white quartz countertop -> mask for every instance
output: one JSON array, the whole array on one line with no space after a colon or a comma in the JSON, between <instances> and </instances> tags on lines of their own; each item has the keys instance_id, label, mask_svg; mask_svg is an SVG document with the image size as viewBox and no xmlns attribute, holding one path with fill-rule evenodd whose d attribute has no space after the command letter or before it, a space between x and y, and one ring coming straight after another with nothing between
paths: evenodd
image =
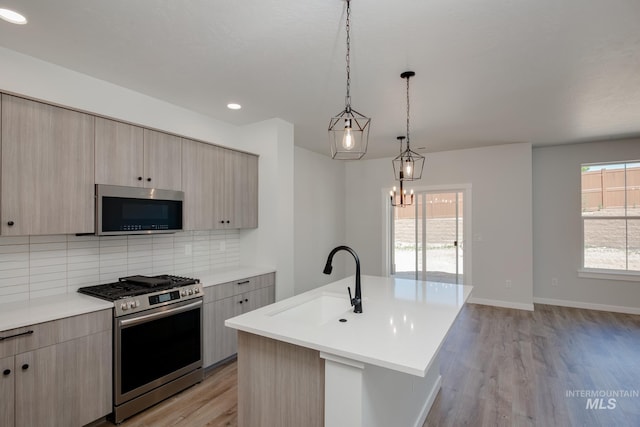
<instances>
[{"instance_id":1,"label":"white quartz countertop","mask_svg":"<svg viewBox=\"0 0 640 427\"><path fill-rule=\"evenodd\" d=\"M276 270L270 267L250 266L237 266L239 267L222 268L224 269L212 270L207 272L195 273L191 276L200 279L201 284L205 287L218 285L224 283L275 272Z\"/></svg>"},{"instance_id":2,"label":"white quartz countertop","mask_svg":"<svg viewBox=\"0 0 640 427\"><path fill-rule=\"evenodd\" d=\"M355 314L350 306L347 290L348 285L354 293L354 277L352 276L227 320L224 325L232 328L313 349L326 353L377 366L418 376L424 376L462 307L471 294L472 286L437 283L385 277L362 276L363 313ZM346 318L346 323L338 320ZM344 311L341 307L344 299Z\"/></svg>"},{"instance_id":3,"label":"white quartz countertop","mask_svg":"<svg viewBox=\"0 0 640 427\"><path fill-rule=\"evenodd\" d=\"M101 310L113 308L113 303L108 301L103 300L78 293L70 293L44 297L23 301L0 304L0 331L12 329L83 314Z\"/></svg>"},{"instance_id":4,"label":"white quartz countertop","mask_svg":"<svg viewBox=\"0 0 640 427\"><path fill-rule=\"evenodd\" d=\"M16 302L0 304L0 331L17 328L105 309L110 309L114 307L113 302L108 301L78 293L66 293L58 295ZM191 274L188 276L200 279L204 287L213 286L232 281L274 272L275 268L254 266L239 266Z\"/></svg>"}]
</instances>

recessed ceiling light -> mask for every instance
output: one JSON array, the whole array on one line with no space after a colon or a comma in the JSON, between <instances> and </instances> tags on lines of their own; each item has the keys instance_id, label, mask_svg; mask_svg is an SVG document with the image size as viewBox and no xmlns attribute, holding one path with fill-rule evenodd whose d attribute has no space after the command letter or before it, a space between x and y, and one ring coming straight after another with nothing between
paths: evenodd
<instances>
[{"instance_id":1,"label":"recessed ceiling light","mask_svg":"<svg viewBox=\"0 0 640 427\"><path fill-rule=\"evenodd\" d=\"M22 25L27 23L27 19L21 14L14 11L8 9L0 8L0 18L8 22L15 24Z\"/></svg>"},{"instance_id":2,"label":"recessed ceiling light","mask_svg":"<svg viewBox=\"0 0 640 427\"><path fill-rule=\"evenodd\" d=\"M234 110L238 110L242 108L240 104L234 103L229 103L228 105L227 103L227 108Z\"/></svg>"}]
</instances>

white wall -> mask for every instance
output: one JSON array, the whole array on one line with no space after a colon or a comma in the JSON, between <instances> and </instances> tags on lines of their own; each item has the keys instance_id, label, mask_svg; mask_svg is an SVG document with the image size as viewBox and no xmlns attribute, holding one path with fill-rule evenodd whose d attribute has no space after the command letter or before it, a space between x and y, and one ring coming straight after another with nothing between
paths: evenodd
<instances>
[{"instance_id":1,"label":"white wall","mask_svg":"<svg viewBox=\"0 0 640 427\"><path fill-rule=\"evenodd\" d=\"M291 124L278 119L240 128L142 94L0 47L0 90L32 98L169 132L228 147L253 152L260 155L260 170L259 229L240 233L240 263L272 267L278 270L276 287L278 299L293 294L293 205L291 199L293 192L293 128Z\"/></svg>"},{"instance_id":2,"label":"white wall","mask_svg":"<svg viewBox=\"0 0 640 427\"><path fill-rule=\"evenodd\" d=\"M295 207L294 228L295 265L294 270L295 283L294 292L298 294L345 277L345 263L353 264L348 254L335 257L333 264L334 269L330 276L322 273L328 254L334 247L347 243L345 237L345 163L296 146L294 152L295 178L293 203ZM354 270L350 268L348 274L353 274Z\"/></svg>"},{"instance_id":3,"label":"white wall","mask_svg":"<svg viewBox=\"0 0 640 427\"><path fill-rule=\"evenodd\" d=\"M293 194L294 190L293 125L280 119L272 119L247 126L243 129L242 138L245 149L260 155L259 172L259 226L255 230L241 230L241 264L255 264L277 268L276 281L276 301L294 295L294 244L293 229L294 217Z\"/></svg>"},{"instance_id":4,"label":"white wall","mask_svg":"<svg viewBox=\"0 0 640 427\"><path fill-rule=\"evenodd\" d=\"M467 246L472 245L473 299L478 302L532 310L533 291L532 286L532 181L531 144L521 143L465 150L434 153L427 156L422 179L418 185L422 186L471 185L473 202L472 211L473 242L466 242ZM382 205L383 189L393 186L393 176L391 159L368 160L346 164L346 243L354 248L360 257L364 274L379 275L383 272L383 214ZM506 280L511 280L512 288L506 288Z\"/></svg>"},{"instance_id":5,"label":"white wall","mask_svg":"<svg viewBox=\"0 0 640 427\"><path fill-rule=\"evenodd\" d=\"M119 86L49 63L0 47L0 90L37 99L43 101L121 120L233 148L242 148L237 146L237 127Z\"/></svg>"},{"instance_id":6,"label":"white wall","mask_svg":"<svg viewBox=\"0 0 640 427\"><path fill-rule=\"evenodd\" d=\"M640 313L640 282L580 278L577 273L581 265L582 238L581 217L581 163L640 160L640 139L630 139L533 148L533 256L534 300L538 302L589 308ZM558 278L558 287L551 287L551 278Z\"/></svg>"}]
</instances>

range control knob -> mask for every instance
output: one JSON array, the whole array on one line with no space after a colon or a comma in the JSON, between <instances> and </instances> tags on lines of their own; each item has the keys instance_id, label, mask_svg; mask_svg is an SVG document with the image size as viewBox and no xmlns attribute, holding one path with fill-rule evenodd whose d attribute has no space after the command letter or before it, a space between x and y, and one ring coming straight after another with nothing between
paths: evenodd
<instances>
[{"instance_id":1,"label":"range control knob","mask_svg":"<svg viewBox=\"0 0 640 427\"><path fill-rule=\"evenodd\" d=\"M122 303L120 307L123 311L128 309L128 307L127 303Z\"/></svg>"},{"instance_id":2,"label":"range control knob","mask_svg":"<svg viewBox=\"0 0 640 427\"><path fill-rule=\"evenodd\" d=\"M188 289L187 292L188 295L193 295L193 291L192 289Z\"/></svg>"},{"instance_id":3,"label":"range control knob","mask_svg":"<svg viewBox=\"0 0 640 427\"><path fill-rule=\"evenodd\" d=\"M181 290L180 295L184 297L185 296L187 295L187 291L185 290Z\"/></svg>"},{"instance_id":4,"label":"range control knob","mask_svg":"<svg viewBox=\"0 0 640 427\"><path fill-rule=\"evenodd\" d=\"M198 294L200 292L199 288L194 288L194 294Z\"/></svg>"}]
</instances>

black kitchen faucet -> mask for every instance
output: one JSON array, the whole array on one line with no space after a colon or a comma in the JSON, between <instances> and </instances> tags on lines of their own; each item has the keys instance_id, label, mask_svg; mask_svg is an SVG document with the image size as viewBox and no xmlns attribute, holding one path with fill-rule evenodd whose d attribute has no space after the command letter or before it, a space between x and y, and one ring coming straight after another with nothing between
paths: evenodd
<instances>
[{"instance_id":1,"label":"black kitchen faucet","mask_svg":"<svg viewBox=\"0 0 640 427\"><path fill-rule=\"evenodd\" d=\"M325 274L331 274L332 270L332 260L334 255L339 251L343 250L349 252L354 257L356 265L355 292L355 297L352 298L350 286L348 289L351 306L354 306L354 313L362 313L362 306L361 283L360 264L359 259L355 251L349 247L345 246L338 246L331 251L326 262L323 272Z\"/></svg>"}]
</instances>

